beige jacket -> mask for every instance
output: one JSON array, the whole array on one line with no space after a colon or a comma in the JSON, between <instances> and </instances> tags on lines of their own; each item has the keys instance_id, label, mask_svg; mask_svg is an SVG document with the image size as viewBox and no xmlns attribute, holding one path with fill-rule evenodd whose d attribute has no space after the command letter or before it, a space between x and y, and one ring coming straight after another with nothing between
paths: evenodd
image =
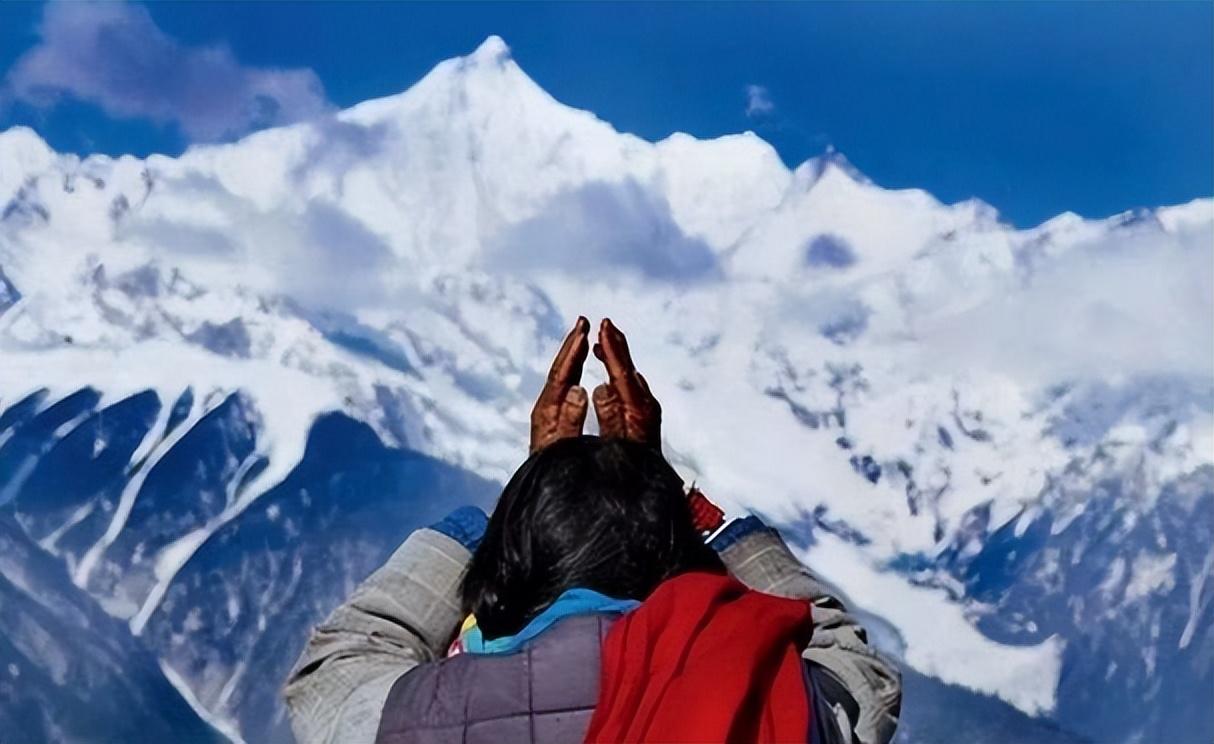
<instances>
[{"instance_id":1,"label":"beige jacket","mask_svg":"<svg viewBox=\"0 0 1214 744\"><path fill-rule=\"evenodd\" d=\"M286 684L285 695L291 723L299 744L373 744L387 693L397 679L419 664L442 657L460 622L459 585L471 553L458 542L432 529L414 531L381 568L362 583L351 597L316 628ZM782 596L810 599L814 605L814 633L803 655L810 663L816 715L820 720L834 719L837 729L829 738L847 744L887 744L893 737L901 702L901 680L895 665L869 647L864 629L793 554L773 529L750 531L719 551L728 570L750 588Z\"/></svg>"}]
</instances>

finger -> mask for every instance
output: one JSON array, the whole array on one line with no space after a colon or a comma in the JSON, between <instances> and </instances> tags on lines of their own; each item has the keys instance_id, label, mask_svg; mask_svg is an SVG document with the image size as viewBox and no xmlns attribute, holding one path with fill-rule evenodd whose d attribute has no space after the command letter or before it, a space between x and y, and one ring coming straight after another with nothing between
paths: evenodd
<instances>
[{"instance_id":1,"label":"finger","mask_svg":"<svg viewBox=\"0 0 1214 744\"><path fill-rule=\"evenodd\" d=\"M654 409L660 411L661 407L659 402L653 394L645 377L639 372L635 372L634 375L636 379L638 386L649 403Z\"/></svg>"},{"instance_id":2,"label":"finger","mask_svg":"<svg viewBox=\"0 0 1214 744\"><path fill-rule=\"evenodd\" d=\"M651 392L647 381L641 373L638 371L634 373L641 388L646 394L651 395Z\"/></svg>"},{"instance_id":3,"label":"finger","mask_svg":"<svg viewBox=\"0 0 1214 744\"><path fill-rule=\"evenodd\" d=\"M600 326L600 341L609 378L621 399L626 413L645 405L648 395L636 380L636 373L625 336L610 320L605 318Z\"/></svg>"},{"instance_id":4,"label":"finger","mask_svg":"<svg viewBox=\"0 0 1214 744\"><path fill-rule=\"evenodd\" d=\"M599 334L599 342L603 355L602 359L607 369L609 380L613 382L627 377L629 372L634 369L626 339L623 333L616 328L610 319L604 318L601 324Z\"/></svg>"},{"instance_id":5,"label":"finger","mask_svg":"<svg viewBox=\"0 0 1214 744\"><path fill-rule=\"evenodd\" d=\"M537 451L560 439L581 436L588 408L588 397L584 388L579 385L575 385L567 390L563 399L551 404L539 405L533 410L531 426L531 452Z\"/></svg>"},{"instance_id":6,"label":"finger","mask_svg":"<svg viewBox=\"0 0 1214 744\"><path fill-rule=\"evenodd\" d=\"M588 397L585 389L580 384L569 389L559 413L557 438L576 437L581 435L588 409Z\"/></svg>"},{"instance_id":7,"label":"finger","mask_svg":"<svg viewBox=\"0 0 1214 744\"><path fill-rule=\"evenodd\" d=\"M606 382L595 387L592 397L596 410L603 406L610 405L616 398L615 393L611 386Z\"/></svg>"},{"instance_id":8,"label":"finger","mask_svg":"<svg viewBox=\"0 0 1214 744\"><path fill-rule=\"evenodd\" d=\"M584 316L579 316L554 359L546 381L538 396L533 412L537 413L542 410L559 408L569 387L579 382L587 353L589 322Z\"/></svg>"},{"instance_id":9,"label":"finger","mask_svg":"<svg viewBox=\"0 0 1214 744\"><path fill-rule=\"evenodd\" d=\"M625 335L607 318L604 322L605 331L600 334L608 341L603 350L609 360L614 358L614 362L607 363L610 378L623 402L626 414L641 412L652 402L652 397L638 379L639 375L632 360ZM613 367L617 370L617 376L611 377L610 373Z\"/></svg>"},{"instance_id":10,"label":"finger","mask_svg":"<svg viewBox=\"0 0 1214 744\"><path fill-rule=\"evenodd\" d=\"M625 432L623 407L618 395L613 387L607 382L596 387L591 395L599 425L600 436L606 437L623 436Z\"/></svg>"},{"instance_id":11,"label":"finger","mask_svg":"<svg viewBox=\"0 0 1214 744\"><path fill-rule=\"evenodd\" d=\"M549 382L555 382L562 386L573 385L580 381L583 365L588 352L588 341L589 321L583 316L579 316L574 326L565 339L553 362L548 378Z\"/></svg>"}]
</instances>

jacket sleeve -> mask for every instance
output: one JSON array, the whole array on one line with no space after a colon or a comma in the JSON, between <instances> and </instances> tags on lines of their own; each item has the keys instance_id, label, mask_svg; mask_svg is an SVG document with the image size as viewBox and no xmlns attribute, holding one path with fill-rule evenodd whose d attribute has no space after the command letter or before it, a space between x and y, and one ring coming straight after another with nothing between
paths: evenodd
<instances>
[{"instance_id":1,"label":"jacket sleeve","mask_svg":"<svg viewBox=\"0 0 1214 744\"><path fill-rule=\"evenodd\" d=\"M815 739L823 744L886 744L893 738L901 706L901 676L896 666L869 646L864 628L848 613L840 600L795 557L778 533L753 516L731 523L712 543L731 574L752 589L780 596L809 599L813 604L814 629L810 643L803 655L808 662L815 710Z\"/></svg>"},{"instance_id":2,"label":"jacket sleeve","mask_svg":"<svg viewBox=\"0 0 1214 744\"><path fill-rule=\"evenodd\" d=\"M419 664L440 657L460 622L459 586L471 554L458 540L434 529L420 529L411 534L387 561L358 587L352 596L315 629L288 679L284 693L291 725L299 744L373 744L385 701L395 679Z\"/></svg>"}]
</instances>

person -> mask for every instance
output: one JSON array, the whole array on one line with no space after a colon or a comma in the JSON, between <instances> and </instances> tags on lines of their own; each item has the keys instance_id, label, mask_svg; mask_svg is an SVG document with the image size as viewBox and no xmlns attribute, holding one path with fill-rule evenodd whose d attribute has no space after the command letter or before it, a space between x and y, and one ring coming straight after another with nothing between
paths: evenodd
<instances>
[{"instance_id":1,"label":"person","mask_svg":"<svg viewBox=\"0 0 1214 744\"><path fill-rule=\"evenodd\" d=\"M661 454L660 406L631 360L625 336L608 320L602 321L593 353L606 367L608 380L591 395L601 434L582 435L589 399L579 382L589 347L589 321L580 317L560 349L531 415L531 454L506 485L491 516L466 506L430 528L418 530L313 632L284 689L291 724L300 744L631 742L784 741L883 744L893 738L902 699L898 668L869 645L865 632L833 592L794 556L777 531L750 515L719 529L721 513L694 489L689 499L678 475Z\"/></svg>"}]
</instances>

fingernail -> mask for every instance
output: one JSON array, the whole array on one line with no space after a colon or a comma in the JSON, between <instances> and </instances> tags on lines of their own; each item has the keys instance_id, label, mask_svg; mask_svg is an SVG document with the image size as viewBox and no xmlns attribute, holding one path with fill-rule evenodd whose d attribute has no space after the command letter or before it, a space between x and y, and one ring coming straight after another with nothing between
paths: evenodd
<instances>
[{"instance_id":1,"label":"fingernail","mask_svg":"<svg viewBox=\"0 0 1214 744\"><path fill-rule=\"evenodd\" d=\"M585 316L579 315L576 321L574 326L575 330L588 330L589 326L589 321Z\"/></svg>"}]
</instances>

